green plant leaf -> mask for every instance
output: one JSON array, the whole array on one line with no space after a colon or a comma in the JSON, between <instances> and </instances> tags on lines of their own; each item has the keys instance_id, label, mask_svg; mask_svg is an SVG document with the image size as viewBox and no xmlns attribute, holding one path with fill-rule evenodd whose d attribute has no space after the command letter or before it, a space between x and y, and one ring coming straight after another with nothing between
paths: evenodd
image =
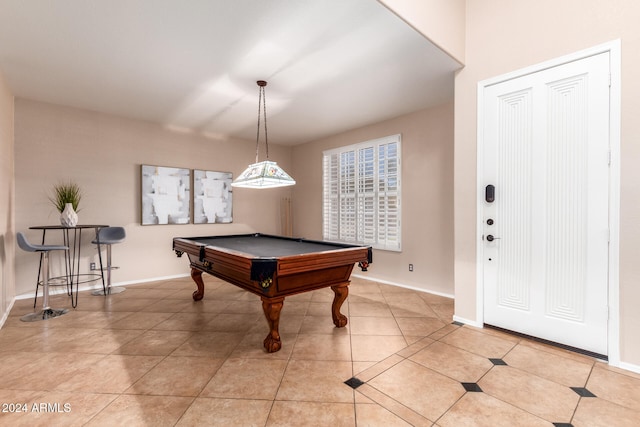
<instances>
[{"instance_id":1,"label":"green plant leaf","mask_svg":"<svg viewBox=\"0 0 640 427\"><path fill-rule=\"evenodd\" d=\"M76 183L69 181L70 182L56 184L53 188L52 195L48 198L60 213L64 210L66 203L71 203L75 211L78 212L78 207L82 196L82 192L80 188Z\"/></svg>"}]
</instances>

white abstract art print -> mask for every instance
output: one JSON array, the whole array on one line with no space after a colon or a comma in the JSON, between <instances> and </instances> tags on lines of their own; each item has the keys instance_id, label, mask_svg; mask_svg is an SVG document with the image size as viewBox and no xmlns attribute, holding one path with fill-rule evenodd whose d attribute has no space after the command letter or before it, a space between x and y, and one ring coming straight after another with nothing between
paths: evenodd
<instances>
[{"instance_id":1,"label":"white abstract art print","mask_svg":"<svg viewBox=\"0 0 640 427\"><path fill-rule=\"evenodd\" d=\"M189 169L146 165L142 165L142 225L163 224L190 224L190 183L191 177Z\"/></svg>"},{"instance_id":2,"label":"white abstract art print","mask_svg":"<svg viewBox=\"0 0 640 427\"><path fill-rule=\"evenodd\" d=\"M194 170L194 224L217 223L232 223L232 174L229 172L221 172L198 170Z\"/></svg>"}]
</instances>

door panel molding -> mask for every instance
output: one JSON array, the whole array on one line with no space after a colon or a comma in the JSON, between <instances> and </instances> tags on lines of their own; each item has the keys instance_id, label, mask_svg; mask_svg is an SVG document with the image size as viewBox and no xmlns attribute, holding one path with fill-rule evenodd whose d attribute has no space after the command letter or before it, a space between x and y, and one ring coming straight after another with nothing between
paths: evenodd
<instances>
[{"instance_id":1,"label":"door panel molding","mask_svg":"<svg viewBox=\"0 0 640 427\"><path fill-rule=\"evenodd\" d=\"M607 52L609 53L610 84L609 131L610 150L609 209L609 261L608 278L609 320L607 329L608 339L608 352L609 364L616 366L620 365L619 320L619 234L620 202L620 109L621 55L620 40L615 40L601 45L485 80L477 84L477 179L476 266L476 318L472 325L481 327L484 323L484 290L483 257L485 249L483 238L484 229L483 202L484 204L486 178L484 168L484 153L485 149L484 136L484 93L486 88L544 70ZM501 101L519 106L526 94L515 91ZM581 82L577 81L559 82L557 90L579 91ZM579 313L564 313L559 312L558 316L579 316Z\"/></svg>"}]
</instances>

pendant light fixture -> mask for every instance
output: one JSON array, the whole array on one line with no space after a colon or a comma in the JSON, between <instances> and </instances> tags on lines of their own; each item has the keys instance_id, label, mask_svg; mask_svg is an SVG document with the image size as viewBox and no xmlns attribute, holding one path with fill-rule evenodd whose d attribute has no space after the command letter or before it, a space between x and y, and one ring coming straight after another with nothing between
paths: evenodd
<instances>
[{"instance_id":1,"label":"pendant light fixture","mask_svg":"<svg viewBox=\"0 0 640 427\"><path fill-rule=\"evenodd\" d=\"M256 159L254 164L250 164L238 177L231 185L234 187L255 188L260 189L280 187L294 185L296 181L274 162L269 160L266 108L265 86L268 85L266 81L260 80L256 82L259 87L258 118L256 145ZM266 160L258 163L261 112L264 118L264 136L266 148Z\"/></svg>"}]
</instances>

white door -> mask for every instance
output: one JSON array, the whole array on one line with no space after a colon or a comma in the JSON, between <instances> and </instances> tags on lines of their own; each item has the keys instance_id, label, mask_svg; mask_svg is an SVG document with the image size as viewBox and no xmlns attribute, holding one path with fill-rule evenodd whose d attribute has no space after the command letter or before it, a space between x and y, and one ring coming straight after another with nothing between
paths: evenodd
<instances>
[{"instance_id":1,"label":"white door","mask_svg":"<svg viewBox=\"0 0 640 427\"><path fill-rule=\"evenodd\" d=\"M606 52L485 87L482 128L484 145L483 156L483 186L494 186L492 200L491 187L487 188L482 201L483 237L484 323L604 355L607 355L609 207L609 52Z\"/></svg>"}]
</instances>

